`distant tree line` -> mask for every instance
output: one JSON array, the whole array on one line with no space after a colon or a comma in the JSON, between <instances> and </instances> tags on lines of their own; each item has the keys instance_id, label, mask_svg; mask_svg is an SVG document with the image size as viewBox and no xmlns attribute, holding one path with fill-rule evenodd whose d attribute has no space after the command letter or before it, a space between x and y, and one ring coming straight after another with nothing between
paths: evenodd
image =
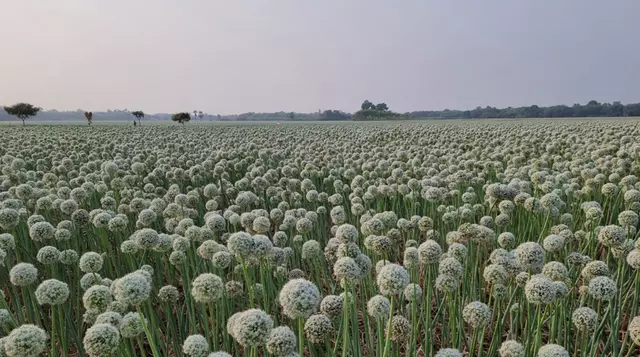
<instances>
[{"instance_id":1,"label":"distant tree line","mask_svg":"<svg viewBox=\"0 0 640 357\"><path fill-rule=\"evenodd\" d=\"M351 114L336 110L328 110L309 113L288 112L262 113L249 112L240 114L229 115L209 114L198 111L196 115L190 111L191 121L290 121L347 120L351 120ZM140 126L142 118L143 121L156 121L171 120L172 113L159 113L151 114L140 111L117 110L97 111L92 111L92 118L93 122L100 121L130 121L137 120ZM40 110L33 120L42 121L88 121L85 114L86 110L80 109L73 111L60 111L54 109L50 110ZM16 116L10 115L0 106L0 121L9 121L16 120Z\"/></svg>"},{"instance_id":2,"label":"distant tree line","mask_svg":"<svg viewBox=\"0 0 640 357\"><path fill-rule=\"evenodd\" d=\"M338 120L350 120L352 116L350 113L342 112L344 111L334 110L324 110L320 115L319 120L335 121Z\"/></svg>"},{"instance_id":3,"label":"distant tree line","mask_svg":"<svg viewBox=\"0 0 640 357\"><path fill-rule=\"evenodd\" d=\"M311 113L288 112L280 111L278 112L248 112L239 114L227 115L218 115L214 120L231 121L290 121L321 120L322 111Z\"/></svg>"},{"instance_id":4,"label":"distant tree line","mask_svg":"<svg viewBox=\"0 0 640 357\"><path fill-rule=\"evenodd\" d=\"M417 118L446 119L496 118L548 118L585 117L609 117L640 116L640 103L632 103L624 105L618 101L611 103L600 103L594 100L590 100L586 105L576 104L571 106L561 105L542 107L535 105L523 107L517 107L497 108L489 106L483 108L481 107L471 110L451 110L447 109L439 111L417 111L406 113L412 117Z\"/></svg>"},{"instance_id":5,"label":"distant tree line","mask_svg":"<svg viewBox=\"0 0 640 357\"><path fill-rule=\"evenodd\" d=\"M80 109L73 111L60 111L54 109L50 110L41 110L37 112L37 116L32 115L36 121L86 121L90 123L96 121L137 121L137 125L141 125L143 119L152 121L165 120L171 120L171 113L166 113L148 114L140 110L130 111L126 109L122 110L92 111L93 112ZM193 119L204 120L219 120L217 116L202 113L199 110ZM7 111L0 108L0 121L6 121L15 120L15 116L9 114Z\"/></svg>"},{"instance_id":6,"label":"distant tree line","mask_svg":"<svg viewBox=\"0 0 640 357\"><path fill-rule=\"evenodd\" d=\"M141 111L137 111L131 112L127 110L110 110L102 112L94 111L87 111L80 109L73 111L60 111L54 109L50 110L41 110L33 120L42 121L94 121L98 120L119 121L130 121L137 118L136 113L143 114ZM13 118L4 111L0 110L0 121L15 120L15 118ZM154 116L154 120L170 120L170 114L162 114L161 118ZM88 120L90 116L92 120Z\"/></svg>"},{"instance_id":7,"label":"distant tree line","mask_svg":"<svg viewBox=\"0 0 640 357\"><path fill-rule=\"evenodd\" d=\"M209 114L194 110L190 119L201 121L306 121L371 120L435 119L508 118L552 118L575 117L611 117L640 116L640 103L630 103L625 105L618 101L611 103L600 103L592 99L586 105L576 104L571 106L561 105L542 107L535 105L523 107L516 107L498 108L489 106L468 110L460 110L418 111L399 113L391 111L386 103L375 104L365 99L359 111L352 113L332 109L310 113L286 112L249 112L231 115ZM22 120L24 125L24 120L37 115L38 121L88 121L90 125L94 120L117 121L126 121L137 120L137 124L141 125L141 119L152 121L161 120L172 120L172 114L165 113L147 114L141 111L117 110L109 110L101 112L90 112L80 109L73 111L44 110L27 103L19 103L14 105L4 107L0 112L0 121L6 121L18 119Z\"/></svg>"},{"instance_id":8,"label":"distant tree line","mask_svg":"<svg viewBox=\"0 0 640 357\"><path fill-rule=\"evenodd\" d=\"M206 121L312 121L326 120L328 121L347 120L351 120L353 114L338 110L327 110L310 113L286 112L282 111L278 112L249 112L231 115L209 114L195 110L190 113L191 120ZM172 120L172 114L164 113L149 114L139 110L131 111L124 109L109 110L100 112L90 112L80 109L73 111L41 110L37 114L37 121L81 121L85 120L89 122L97 120L112 121L126 121L137 120L137 125L141 125L141 119L153 121L162 120ZM8 112L0 109L0 121L16 120ZM91 113L91 120L87 117L87 113Z\"/></svg>"}]
</instances>

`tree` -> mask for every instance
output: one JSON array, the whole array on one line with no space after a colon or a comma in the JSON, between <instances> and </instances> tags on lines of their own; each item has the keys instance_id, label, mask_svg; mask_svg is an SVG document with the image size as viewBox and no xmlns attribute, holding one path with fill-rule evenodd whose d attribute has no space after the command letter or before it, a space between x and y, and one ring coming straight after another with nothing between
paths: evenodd
<instances>
[{"instance_id":1,"label":"tree","mask_svg":"<svg viewBox=\"0 0 640 357\"><path fill-rule=\"evenodd\" d=\"M134 116L134 117L138 119L139 124L141 124L140 120L142 119L140 118L144 118L145 114L143 111L134 111L130 113Z\"/></svg>"},{"instance_id":2,"label":"tree","mask_svg":"<svg viewBox=\"0 0 640 357\"><path fill-rule=\"evenodd\" d=\"M191 120L191 118L190 113L186 112L182 112L178 113L172 114L171 119L172 121L177 122L184 125L187 122Z\"/></svg>"},{"instance_id":3,"label":"tree","mask_svg":"<svg viewBox=\"0 0 640 357\"><path fill-rule=\"evenodd\" d=\"M536 105L531 105L533 106L527 107L525 110L527 119L528 118L538 118L542 116L542 111L540 107Z\"/></svg>"},{"instance_id":4,"label":"tree","mask_svg":"<svg viewBox=\"0 0 640 357\"><path fill-rule=\"evenodd\" d=\"M619 101L614 101L611 106L611 110L610 110L613 116L620 117L624 115L624 105Z\"/></svg>"},{"instance_id":5,"label":"tree","mask_svg":"<svg viewBox=\"0 0 640 357\"><path fill-rule=\"evenodd\" d=\"M341 111L337 110L326 110L320 114L319 120L346 120L350 119L350 115Z\"/></svg>"},{"instance_id":6,"label":"tree","mask_svg":"<svg viewBox=\"0 0 640 357\"><path fill-rule=\"evenodd\" d=\"M591 100L584 106L585 116L590 117L597 117L602 116L603 108L602 104L594 100Z\"/></svg>"},{"instance_id":7,"label":"tree","mask_svg":"<svg viewBox=\"0 0 640 357\"><path fill-rule=\"evenodd\" d=\"M204 115L205 114L201 111L198 111L198 115L197 115L199 119L202 119Z\"/></svg>"},{"instance_id":8,"label":"tree","mask_svg":"<svg viewBox=\"0 0 640 357\"><path fill-rule=\"evenodd\" d=\"M295 113L294 112L290 112L289 115L288 114L290 120L294 120L295 116Z\"/></svg>"},{"instance_id":9,"label":"tree","mask_svg":"<svg viewBox=\"0 0 640 357\"><path fill-rule=\"evenodd\" d=\"M625 116L640 116L640 103L634 103L630 104L627 104L625 107Z\"/></svg>"},{"instance_id":10,"label":"tree","mask_svg":"<svg viewBox=\"0 0 640 357\"><path fill-rule=\"evenodd\" d=\"M85 117L88 122L89 127L92 123L92 120L93 114L94 113L90 112L85 111L84 114Z\"/></svg>"},{"instance_id":11,"label":"tree","mask_svg":"<svg viewBox=\"0 0 640 357\"><path fill-rule=\"evenodd\" d=\"M24 126L25 124L25 120L36 115L42 109L27 103L18 103L12 106L5 106L4 109L7 113L7 114L15 116L22 120Z\"/></svg>"},{"instance_id":12,"label":"tree","mask_svg":"<svg viewBox=\"0 0 640 357\"><path fill-rule=\"evenodd\" d=\"M375 109L375 105L371 102L368 100L366 100L362 103L361 108L363 110Z\"/></svg>"},{"instance_id":13,"label":"tree","mask_svg":"<svg viewBox=\"0 0 640 357\"><path fill-rule=\"evenodd\" d=\"M389 109L386 103L380 103L376 105L375 106L375 110L384 111L390 110Z\"/></svg>"}]
</instances>

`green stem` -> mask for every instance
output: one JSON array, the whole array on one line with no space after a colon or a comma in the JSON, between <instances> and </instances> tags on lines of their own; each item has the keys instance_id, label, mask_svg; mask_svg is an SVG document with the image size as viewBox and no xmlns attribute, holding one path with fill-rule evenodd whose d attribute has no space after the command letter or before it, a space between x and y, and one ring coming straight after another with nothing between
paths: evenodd
<instances>
[{"instance_id":1,"label":"green stem","mask_svg":"<svg viewBox=\"0 0 640 357\"><path fill-rule=\"evenodd\" d=\"M160 355L158 352L154 342L153 337L148 327L143 314L142 313L140 306L139 305L135 307L137 311L145 332L145 334L149 343L151 347L153 356L156 357L160 357Z\"/></svg>"},{"instance_id":2,"label":"green stem","mask_svg":"<svg viewBox=\"0 0 640 357\"><path fill-rule=\"evenodd\" d=\"M50 352L51 356L55 357L57 355L56 346L55 347L56 341L55 333L56 329L56 314L54 306L50 306L51 322L51 350Z\"/></svg>"},{"instance_id":3,"label":"green stem","mask_svg":"<svg viewBox=\"0 0 640 357\"><path fill-rule=\"evenodd\" d=\"M303 335L304 327L304 322L303 318L298 318L298 329L299 349L299 355L302 356L304 355L304 333Z\"/></svg>"},{"instance_id":4,"label":"green stem","mask_svg":"<svg viewBox=\"0 0 640 357\"><path fill-rule=\"evenodd\" d=\"M389 350L390 344L390 340L392 324L393 315L394 311L394 307L395 297L391 295L391 301L387 327L385 345L384 350L383 357L387 357L387 354Z\"/></svg>"},{"instance_id":5,"label":"green stem","mask_svg":"<svg viewBox=\"0 0 640 357\"><path fill-rule=\"evenodd\" d=\"M214 306L212 302L210 302L209 305L209 309L210 319L212 334L212 339L213 349L216 350L218 349L218 338L217 327L214 310Z\"/></svg>"},{"instance_id":6,"label":"green stem","mask_svg":"<svg viewBox=\"0 0 640 357\"><path fill-rule=\"evenodd\" d=\"M250 307L254 309L254 296L251 282L249 278L246 265L244 261L244 258L241 257L240 259L242 267L244 277L247 285L249 296Z\"/></svg>"},{"instance_id":7,"label":"green stem","mask_svg":"<svg viewBox=\"0 0 640 357\"><path fill-rule=\"evenodd\" d=\"M343 330L342 353L342 357L346 357L348 349L347 344L349 328L349 316L348 312L349 308L349 302L348 298L349 294L348 289L348 283L345 279L344 301L343 314Z\"/></svg>"}]
</instances>

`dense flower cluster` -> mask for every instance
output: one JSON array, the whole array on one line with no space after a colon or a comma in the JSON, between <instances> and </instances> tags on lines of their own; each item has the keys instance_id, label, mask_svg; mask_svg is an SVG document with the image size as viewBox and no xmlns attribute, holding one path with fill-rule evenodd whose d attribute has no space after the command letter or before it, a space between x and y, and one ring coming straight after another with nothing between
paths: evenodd
<instances>
[{"instance_id":1,"label":"dense flower cluster","mask_svg":"<svg viewBox=\"0 0 640 357\"><path fill-rule=\"evenodd\" d=\"M200 125L195 128L146 125L132 129L107 124L88 128L59 126L4 127L0 165L0 356L19 357L50 355L108 356L177 355L208 357L270 355L280 357L315 355L418 355L446 357L481 355L563 357L591 350L604 355L637 355L632 342L640 346L640 320L634 307L640 256L639 224L640 202L640 128L632 121L591 121L393 123L281 125Z\"/></svg>"}]
</instances>

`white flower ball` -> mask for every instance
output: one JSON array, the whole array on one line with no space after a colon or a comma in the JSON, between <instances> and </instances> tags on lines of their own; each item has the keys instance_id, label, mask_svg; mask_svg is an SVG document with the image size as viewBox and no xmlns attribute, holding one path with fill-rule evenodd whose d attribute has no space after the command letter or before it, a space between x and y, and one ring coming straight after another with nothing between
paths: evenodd
<instances>
[{"instance_id":1,"label":"white flower ball","mask_svg":"<svg viewBox=\"0 0 640 357\"><path fill-rule=\"evenodd\" d=\"M464 321L474 328L481 328L487 326L491 321L491 317L492 313L490 308L485 304L479 301L475 301L468 304L464 307L462 313Z\"/></svg>"},{"instance_id":2,"label":"white flower ball","mask_svg":"<svg viewBox=\"0 0 640 357\"><path fill-rule=\"evenodd\" d=\"M320 304L320 311L324 314L331 318L335 318L340 316L343 311L344 300L340 296L332 295L326 295L322 300Z\"/></svg>"},{"instance_id":3,"label":"white flower ball","mask_svg":"<svg viewBox=\"0 0 640 357\"><path fill-rule=\"evenodd\" d=\"M632 340L636 345L640 346L640 316L637 316L632 319L628 326L628 329L630 336Z\"/></svg>"},{"instance_id":4,"label":"white flower ball","mask_svg":"<svg viewBox=\"0 0 640 357\"><path fill-rule=\"evenodd\" d=\"M576 327L578 331L585 332L593 331L597 324L598 316L597 312L592 309L588 307L579 307L573 311L572 316L572 322Z\"/></svg>"},{"instance_id":5,"label":"white flower ball","mask_svg":"<svg viewBox=\"0 0 640 357\"><path fill-rule=\"evenodd\" d=\"M37 326L29 324L24 324L12 330L4 340L4 349L7 356L12 357L19 357L38 356L42 354L47 347L46 343L48 338L47 333L41 328Z\"/></svg>"},{"instance_id":6,"label":"white flower ball","mask_svg":"<svg viewBox=\"0 0 640 357\"><path fill-rule=\"evenodd\" d=\"M557 235L549 235L544 239L543 244L544 249L548 252L557 252L563 249L564 247L565 242L565 238L563 236Z\"/></svg>"},{"instance_id":7,"label":"white flower ball","mask_svg":"<svg viewBox=\"0 0 640 357\"><path fill-rule=\"evenodd\" d=\"M247 347L259 346L265 344L273 328L273 320L268 314L261 310L257 309L250 309L238 314L232 323L232 335L240 345Z\"/></svg>"},{"instance_id":8,"label":"white flower ball","mask_svg":"<svg viewBox=\"0 0 640 357\"><path fill-rule=\"evenodd\" d=\"M148 278L144 276L141 272L134 272L128 274L123 277L116 280L112 286L114 290L114 297L118 300L131 306L136 306L148 299L151 292L151 283Z\"/></svg>"},{"instance_id":9,"label":"white flower ball","mask_svg":"<svg viewBox=\"0 0 640 357\"><path fill-rule=\"evenodd\" d=\"M315 343L323 343L328 334L333 331L333 326L330 319L326 316L322 314L317 314L309 316L304 325L304 329L305 335L310 342Z\"/></svg>"},{"instance_id":10,"label":"white flower ball","mask_svg":"<svg viewBox=\"0 0 640 357\"><path fill-rule=\"evenodd\" d=\"M596 300L610 300L614 298L617 292L617 286L615 281L608 277L604 276L597 276L589 281L588 290L589 294Z\"/></svg>"},{"instance_id":11,"label":"white flower ball","mask_svg":"<svg viewBox=\"0 0 640 357\"><path fill-rule=\"evenodd\" d=\"M302 279L294 279L289 281L284 285L279 294L279 301L285 315L292 319L305 318L309 316L315 312L321 300L320 292L315 284L307 280L300 278Z\"/></svg>"},{"instance_id":12,"label":"white flower ball","mask_svg":"<svg viewBox=\"0 0 640 357\"><path fill-rule=\"evenodd\" d=\"M287 326L280 326L272 329L266 342L267 351L273 355L278 356L283 356L294 351L297 347L296 336L294 332Z\"/></svg>"},{"instance_id":13,"label":"white flower ball","mask_svg":"<svg viewBox=\"0 0 640 357\"><path fill-rule=\"evenodd\" d=\"M109 324L96 324L89 328L85 333L83 340L84 349L90 356L110 356L117 350L120 344L120 335L117 328Z\"/></svg>"},{"instance_id":14,"label":"white flower ball","mask_svg":"<svg viewBox=\"0 0 640 357\"><path fill-rule=\"evenodd\" d=\"M95 252L87 252L80 257L79 266L82 271L86 273L94 273L98 272L102 269L103 263L103 259L101 255Z\"/></svg>"},{"instance_id":15,"label":"white flower ball","mask_svg":"<svg viewBox=\"0 0 640 357\"><path fill-rule=\"evenodd\" d=\"M378 288L380 293L386 296L401 294L410 281L409 274L405 268L397 264L391 263L382 267L379 272L376 279Z\"/></svg>"},{"instance_id":16,"label":"white flower ball","mask_svg":"<svg viewBox=\"0 0 640 357\"><path fill-rule=\"evenodd\" d=\"M515 256L518 263L522 268L526 270L539 271L544 264L544 251L541 246L537 243L533 242L526 242L521 244L516 248L515 252Z\"/></svg>"},{"instance_id":17,"label":"white flower ball","mask_svg":"<svg viewBox=\"0 0 640 357\"><path fill-rule=\"evenodd\" d=\"M409 283L405 288L403 293L406 300L411 302L420 301L421 298L423 293L422 289L419 285L414 283Z\"/></svg>"},{"instance_id":18,"label":"white flower ball","mask_svg":"<svg viewBox=\"0 0 640 357\"><path fill-rule=\"evenodd\" d=\"M536 305L541 304L549 304L553 302L556 296L556 287L553 283L553 281L546 276L541 274L532 276L526 283L525 286L525 294L529 302Z\"/></svg>"},{"instance_id":19,"label":"white flower ball","mask_svg":"<svg viewBox=\"0 0 640 357\"><path fill-rule=\"evenodd\" d=\"M390 310L390 303L389 299L384 296L380 295L375 295L368 301L367 306L367 313L372 317L378 319L384 319L388 318Z\"/></svg>"},{"instance_id":20,"label":"white flower ball","mask_svg":"<svg viewBox=\"0 0 640 357\"><path fill-rule=\"evenodd\" d=\"M221 278L214 274L208 273L204 273L195 278L191 287L191 293L195 301L199 303L208 303L221 299L225 290L224 284Z\"/></svg>"},{"instance_id":21,"label":"white flower ball","mask_svg":"<svg viewBox=\"0 0 640 357\"><path fill-rule=\"evenodd\" d=\"M362 273L360 267L355 260L349 257L340 257L334 264L333 270L335 277L339 280L345 279L351 282L356 280L360 278Z\"/></svg>"},{"instance_id":22,"label":"white flower ball","mask_svg":"<svg viewBox=\"0 0 640 357\"><path fill-rule=\"evenodd\" d=\"M612 247L616 247L620 246L625 242L626 238L626 230L620 226L614 225L609 225L601 228L598 234L598 239L603 246Z\"/></svg>"},{"instance_id":23,"label":"white flower ball","mask_svg":"<svg viewBox=\"0 0 640 357\"><path fill-rule=\"evenodd\" d=\"M191 335L186 338L183 344L182 351L184 354L190 357L205 357L210 353L209 345L207 341L204 336L197 334Z\"/></svg>"},{"instance_id":24,"label":"white flower ball","mask_svg":"<svg viewBox=\"0 0 640 357\"><path fill-rule=\"evenodd\" d=\"M570 356L568 352L562 346L554 344L549 344L542 346L538 351L538 357L568 357Z\"/></svg>"},{"instance_id":25,"label":"white flower ball","mask_svg":"<svg viewBox=\"0 0 640 357\"><path fill-rule=\"evenodd\" d=\"M419 255L421 263L426 265L431 264L438 263L442 254L442 249L440 245L434 240L427 240L421 244L418 248Z\"/></svg>"},{"instance_id":26,"label":"white flower ball","mask_svg":"<svg viewBox=\"0 0 640 357\"><path fill-rule=\"evenodd\" d=\"M58 280L54 279L49 279L42 282L38 287L35 292L36 298L40 305L59 305L64 303L67 299L69 295L69 289L67 284Z\"/></svg>"},{"instance_id":27,"label":"white flower ball","mask_svg":"<svg viewBox=\"0 0 640 357\"><path fill-rule=\"evenodd\" d=\"M525 350L522 344L516 341L512 340L509 340L502 342L499 351L500 357L525 357Z\"/></svg>"},{"instance_id":28,"label":"white flower ball","mask_svg":"<svg viewBox=\"0 0 640 357\"><path fill-rule=\"evenodd\" d=\"M36 280L38 276L38 272L37 268L33 265L28 263L17 263L10 271L10 280L13 285L20 286L27 286L33 284Z\"/></svg>"}]
</instances>

